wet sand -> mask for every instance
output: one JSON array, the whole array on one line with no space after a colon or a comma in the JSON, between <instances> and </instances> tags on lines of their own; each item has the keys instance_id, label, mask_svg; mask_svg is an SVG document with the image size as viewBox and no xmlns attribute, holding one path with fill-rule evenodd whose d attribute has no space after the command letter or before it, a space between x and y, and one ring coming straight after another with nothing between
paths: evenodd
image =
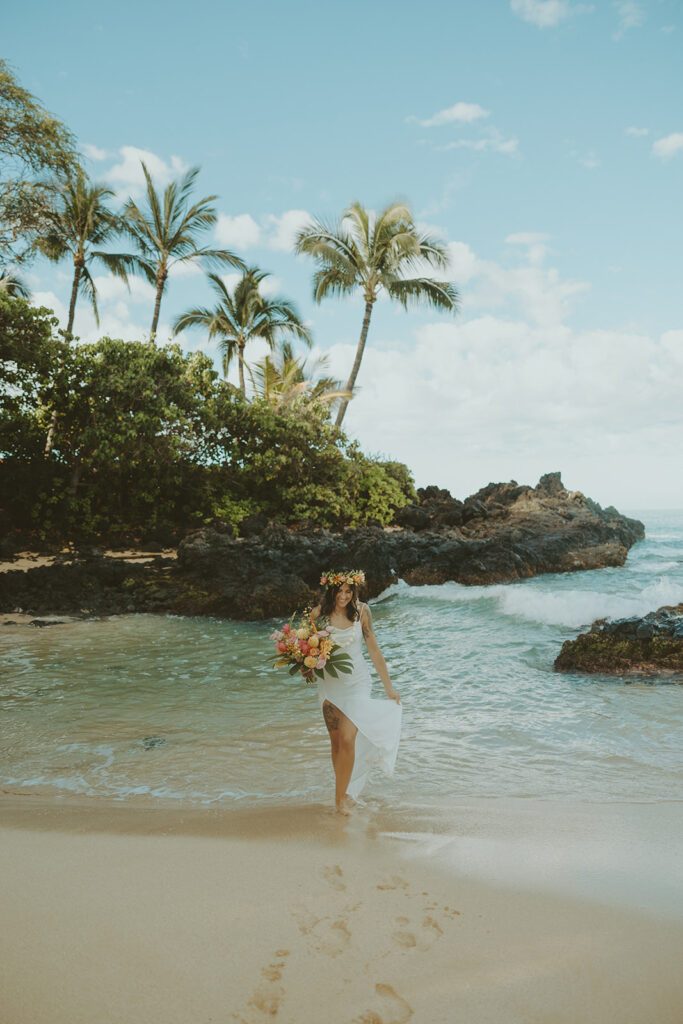
<instances>
[{"instance_id":1,"label":"wet sand","mask_svg":"<svg viewBox=\"0 0 683 1024\"><path fill-rule=\"evenodd\" d=\"M163 1024L276 1021L287 1024L400 1024L408 1020L428 1024L677 1024L683 1020L683 923L584 899L475 880L411 855L401 842L386 837L391 821L340 818L320 805L269 811L177 810L105 804L99 800L61 801L4 794L0 799L0 1002L3 1024Z\"/></svg>"}]
</instances>

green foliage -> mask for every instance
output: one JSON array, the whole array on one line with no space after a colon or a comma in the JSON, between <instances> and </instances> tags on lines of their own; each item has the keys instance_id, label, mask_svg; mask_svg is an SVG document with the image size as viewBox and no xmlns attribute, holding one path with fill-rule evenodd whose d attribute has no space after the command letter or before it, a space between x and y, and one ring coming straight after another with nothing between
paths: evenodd
<instances>
[{"instance_id":1,"label":"green foliage","mask_svg":"<svg viewBox=\"0 0 683 1024\"><path fill-rule=\"evenodd\" d=\"M268 355L249 368L249 374L255 395L267 399L270 404L281 408L288 405L301 416L307 415L309 408L316 403L332 408L343 397L350 398L352 394L344 389L341 382L331 377L328 372L329 356L319 356L311 366L306 359L295 358L292 344L288 341L281 341L276 355Z\"/></svg>"},{"instance_id":2,"label":"green foliage","mask_svg":"<svg viewBox=\"0 0 683 1024\"><path fill-rule=\"evenodd\" d=\"M219 274L212 273L208 275L218 300L215 308L195 307L178 316L174 323L174 335L194 325L206 328L209 340L218 339L224 374L226 378L233 358L237 358L241 392L246 395L244 372L244 354L246 346L255 339L264 340L273 349L278 339L289 334L297 336L310 346L311 342L310 333L303 323L293 303L284 297L267 298L259 291L263 280L270 275L256 267L247 267L231 293Z\"/></svg>"},{"instance_id":3,"label":"green foliage","mask_svg":"<svg viewBox=\"0 0 683 1024\"><path fill-rule=\"evenodd\" d=\"M111 541L163 537L218 519L237 527L245 516L259 512L290 525L306 521L329 527L360 525L372 517L390 523L395 509L407 503L412 481L406 467L369 458L330 422L325 404L312 402L303 417L296 406L275 407L266 399L247 400L213 370L211 359L200 352L184 354L178 345L159 346L104 338L94 344L68 345L49 310L34 310L25 301L0 294L0 490L6 496L0 526L46 539L99 537ZM44 457L45 438L53 409L58 410L54 446L49 458Z\"/></svg>"},{"instance_id":4,"label":"green foliage","mask_svg":"<svg viewBox=\"0 0 683 1024\"><path fill-rule=\"evenodd\" d=\"M319 220L304 228L298 233L295 243L295 252L312 256L317 267L313 279L313 293L316 303L331 295L341 296L360 290L365 300L365 314L355 358L346 387L348 391L353 392L364 351L373 307L381 290L404 307L423 304L442 311L456 313L460 296L453 284L423 276L425 266L445 270L449 264L447 247L437 239L421 232L414 222L411 209L401 201L389 204L374 217L358 201L352 204L337 223L329 224ZM349 400L343 398L339 406L336 423L341 426Z\"/></svg>"},{"instance_id":5,"label":"green foliage","mask_svg":"<svg viewBox=\"0 0 683 1024\"><path fill-rule=\"evenodd\" d=\"M36 244L39 250L51 260L58 261L70 256L74 270L74 276L67 328L67 333L72 331L77 294L83 294L92 306L96 321L99 326L99 316L96 298L96 287L88 266L94 260L103 259L94 248L107 242L121 230L121 220L106 207L106 200L114 196L114 192L105 186L91 183L80 167L75 174L68 176L59 188L54 208L48 215L46 230ZM110 270L127 283L127 275L124 265L107 255L107 264Z\"/></svg>"},{"instance_id":6,"label":"green foliage","mask_svg":"<svg viewBox=\"0 0 683 1024\"><path fill-rule=\"evenodd\" d=\"M419 501L413 478L408 466L403 463L395 461L384 461L379 463L385 471L389 477L396 481L399 486L401 493L406 499L402 505Z\"/></svg>"},{"instance_id":7,"label":"green foliage","mask_svg":"<svg viewBox=\"0 0 683 1024\"><path fill-rule=\"evenodd\" d=\"M115 272L125 271L140 274L157 290L150 336L150 341L155 342L161 300L170 269L175 263L200 262L206 266L219 268L229 266L244 270L244 262L230 251L199 246L199 236L216 224L217 216L213 202L215 195L206 196L196 202L191 202L199 167L192 168L177 182L172 182L164 189L163 197L157 190L146 166L142 161L146 185L146 203L141 207L130 197L125 204L121 227L136 251L132 253L98 254Z\"/></svg>"},{"instance_id":8,"label":"green foliage","mask_svg":"<svg viewBox=\"0 0 683 1024\"><path fill-rule=\"evenodd\" d=\"M56 176L62 176L73 172L79 164L73 136L61 122L43 108L35 97L20 85L7 61L0 59L0 259L10 262L26 257L44 226L46 213L51 209Z\"/></svg>"}]
</instances>

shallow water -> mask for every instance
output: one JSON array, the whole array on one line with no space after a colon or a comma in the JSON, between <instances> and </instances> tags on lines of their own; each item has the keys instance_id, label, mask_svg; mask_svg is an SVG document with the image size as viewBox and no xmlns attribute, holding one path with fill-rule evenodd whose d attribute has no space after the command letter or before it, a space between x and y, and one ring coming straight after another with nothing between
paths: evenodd
<instances>
[{"instance_id":1,"label":"shallow water","mask_svg":"<svg viewBox=\"0 0 683 1024\"><path fill-rule=\"evenodd\" d=\"M555 674L551 668L562 642L597 618L626 616L683 601L683 512L632 512L646 523L647 538L631 550L626 567L540 577L508 585L465 587L452 583L415 589L400 582L371 604L377 636L404 704L404 731L394 780L377 779L368 787L367 797L423 806L481 797L657 802L680 799L683 776L683 686L673 682ZM87 794L125 801L153 797L155 801L223 806L327 799L332 789L329 749L314 690L269 666L271 623L239 623L173 616L129 615L39 629L7 627L0 634L3 675L0 684L0 786L17 793Z\"/></svg>"}]
</instances>

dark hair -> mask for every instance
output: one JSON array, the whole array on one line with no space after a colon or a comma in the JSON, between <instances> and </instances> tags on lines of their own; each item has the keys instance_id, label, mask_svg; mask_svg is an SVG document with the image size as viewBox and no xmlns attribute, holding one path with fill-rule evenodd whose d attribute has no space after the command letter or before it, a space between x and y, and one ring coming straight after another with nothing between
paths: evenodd
<instances>
[{"instance_id":1,"label":"dark hair","mask_svg":"<svg viewBox=\"0 0 683 1024\"><path fill-rule=\"evenodd\" d=\"M337 594L343 584L336 584L338 585L329 586L324 589L320 604L322 615L328 616L334 611ZM352 590L352 597L346 606L345 611L349 620L353 622L360 617L359 609L357 604L358 600L359 586L348 584Z\"/></svg>"}]
</instances>

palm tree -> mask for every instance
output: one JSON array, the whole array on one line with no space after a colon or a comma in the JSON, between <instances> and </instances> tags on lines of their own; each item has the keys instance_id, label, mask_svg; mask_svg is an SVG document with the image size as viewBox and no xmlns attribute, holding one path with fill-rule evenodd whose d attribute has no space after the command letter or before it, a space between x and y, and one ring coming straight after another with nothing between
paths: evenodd
<instances>
[{"instance_id":1,"label":"palm tree","mask_svg":"<svg viewBox=\"0 0 683 1024\"><path fill-rule=\"evenodd\" d=\"M108 258L114 261L121 260L128 270L143 275L157 289L149 342L154 343L158 324L161 301L170 269L175 264L199 260L211 266L229 265L243 271L245 265L241 259L229 251L198 246L197 238L200 232L214 225L217 217L213 202L215 195L207 196L192 205L189 199L199 172L198 166L189 170L180 181L169 184L161 197L154 186L146 165L142 162L146 183L146 209L142 210L131 197L124 206L124 230L138 252L131 254L117 254Z\"/></svg>"},{"instance_id":2,"label":"palm tree","mask_svg":"<svg viewBox=\"0 0 683 1024\"><path fill-rule=\"evenodd\" d=\"M92 306L96 321L99 327L99 316L96 298L97 291L87 264L95 260L105 262L109 269L127 283L126 267L121 260L107 257L92 248L106 242L121 231L121 221L106 205L105 201L115 194L112 190L102 185L91 183L80 167L75 174L64 179L59 188L57 203L48 216L47 230L38 243L39 249L51 260L58 261L71 254L74 270L66 333L72 333L77 298L79 293L84 294Z\"/></svg>"},{"instance_id":3,"label":"palm tree","mask_svg":"<svg viewBox=\"0 0 683 1024\"><path fill-rule=\"evenodd\" d=\"M327 374L329 356L321 356L310 367L305 359L295 358L291 342L282 341L275 359L268 355L248 369L254 393L277 408L299 405L304 411L316 402L330 406L342 398L351 399L351 393L344 389L342 383Z\"/></svg>"},{"instance_id":4,"label":"palm tree","mask_svg":"<svg viewBox=\"0 0 683 1024\"><path fill-rule=\"evenodd\" d=\"M392 203L374 217L357 201L345 211L339 223L330 225L318 220L298 233L295 243L295 252L311 255L319 266L313 277L313 292L316 303L331 294L344 295L360 288L365 299L365 313L355 358L346 389L353 392L365 348L373 306L381 289L405 308L411 303L425 303L437 309L456 313L459 303L459 295L454 285L425 276L407 277L408 272L417 273L426 266L445 269L449 263L446 246L426 234L422 234L415 225L410 208L402 202ZM349 399L341 399L336 422L341 427Z\"/></svg>"},{"instance_id":5,"label":"palm tree","mask_svg":"<svg viewBox=\"0 0 683 1024\"><path fill-rule=\"evenodd\" d=\"M3 266L0 270L0 291L12 297L19 297L30 301L30 290L23 280L14 274L12 270Z\"/></svg>"},{"instance_id":6,"label":"palm tree","mask_svg":"<svg viewBox=\"0 0 683 1024\"><path fill-rule=\"evenodd\" d=\"M226 377L233 358L237 356L239 373L240 389L245 396L244 353L247 344L258 337L265 340L272 351L277 341L284 335L295 335L311 346L310 332L301 320L294 304L283 297L266 298L260 291L261 282L270 275L256 267L247 267L231 293L221 277L213 272L208 275L219 300L215 308L196 308L189 310L177 318L173 326L174 336L191 326L203 326L208 330L209 340L218 339L223 365L223 372Z\"/></svg>"}]
</instances>

